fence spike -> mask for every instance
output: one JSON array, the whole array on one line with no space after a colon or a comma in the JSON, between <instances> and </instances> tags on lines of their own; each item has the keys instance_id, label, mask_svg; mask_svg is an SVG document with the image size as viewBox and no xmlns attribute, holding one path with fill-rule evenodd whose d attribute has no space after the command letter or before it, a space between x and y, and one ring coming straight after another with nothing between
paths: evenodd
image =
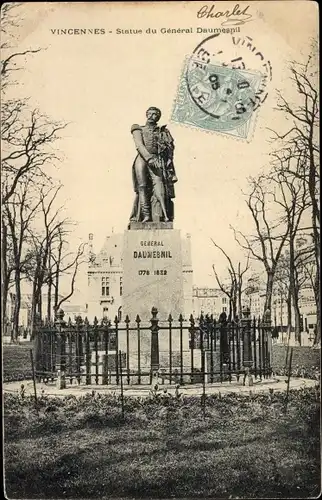
<instances>
[{"instance_id":1,"label":"fence spike","mask_svg":"<svg viewBox=\"0 0 322 500\"><path fill-rule=\"evenodd\" d=\"M130 319L128 313L125 318L125 320L124 320L127 325L130 323Z\"/></svg>"},{"instance_id":2,"label":"fence spike","mask_svg":"<svg viewBox=\"0 0 322 500\"><path fill-rule=\"evenodd\" d=\"M183 315L180 313L178 320L178 321L182 323L183 321Z\"/></svg>"},{"instance_id":3,"label":"fence spike","mask_svg":"<svg viewBox=\"0 0 322 500\"><path fill-rule=\"evenodd\" d=\"M87 315L84 320L84 324L87 328L89 325L89 321L87 317Z\"/></svg>"},{"instance_id":4,"label":"fence spike","mask_svg":"<svg viewBox=\"0 0 322 500\"><path fill-rule=\"evenodd\" d=\"M114 321L115 325L118 325L119 321L119 320L117 315L115 315Z\"/></svg>"},{"instance_id":5,"label":"fence spike","mask_svg":"<svg viewBox=\"0 0 322 500\"><path fill-rule=\"evenodd\" d=\"M157 314L158 314L158 310L157 308L153 306L151 310L152 317L155 318L156 318Z\"/></svg>"},{"instance_id":6,"label":"fence spike","mask_svg":"<svg viewBox=\"0 0 322 500\"><path fill-rule=\"evenodd\" d=\"M136 323L138 323L138 325L141 321L140 317L139 316L138 314L136 317L136 321L135 319Z\"/></svg>"},{"instance_id":7,"label":"fence spike","mask_svg":"<svg viewBox=\"0 0 322 500\"><path fill-rule=\"evenodd\" d=\"M168 322L171 323L172 323L173 319L172 314L171 316L171 312L168 317Z\"/></svg>"},{"instance_id":8,"label":"fence spike","mask_svg":"<svg viewBox=\"0 0 322 500\"><path fill-rule=\"evenodd\" d=\"M93 321L93 325L96 326L98 325L98 320L96 316L95 316Z\"/></svg>"}]
</instances>

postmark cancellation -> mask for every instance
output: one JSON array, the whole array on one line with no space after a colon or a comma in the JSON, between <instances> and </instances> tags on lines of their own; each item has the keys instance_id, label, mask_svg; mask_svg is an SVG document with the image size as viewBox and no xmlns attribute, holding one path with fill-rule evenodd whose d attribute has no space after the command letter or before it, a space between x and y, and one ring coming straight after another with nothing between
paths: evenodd
<instances>
[{"instance_id":1,"label":"postmark cancellation","mask_svg":"<svg viewBox=\"0 0 322 500\"><path fill-rule=\"evenodd\" d=\"M243 139L249 139L252 135L257 111L256 102L256 94L260 87L262 76L259 72L236 69L208 63L204 69L187 58L182 71L172 114L172 121L215 132L223 133Z\"/></svg>"}]
</instances>

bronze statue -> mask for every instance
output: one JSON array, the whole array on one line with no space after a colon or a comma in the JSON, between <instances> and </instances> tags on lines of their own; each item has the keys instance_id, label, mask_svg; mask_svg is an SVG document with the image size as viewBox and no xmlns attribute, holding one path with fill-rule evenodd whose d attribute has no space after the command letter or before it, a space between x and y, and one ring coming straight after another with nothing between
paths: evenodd
<instances>
[{"instance_id":1,"label":"bronze statue","mask_svg":"<svg viewBox=\"0 0 322 500\"><path fill-rule=\"evenodd\" d=\"M130 219L132 221L139 221L143 222L156 221L172 221L174 216L173 205L172 199L175 197L174 188L174 184L177 180L173 162L174 141L166 126L157 127L157 123L161 116L161 112L158 108L150 107L146 113L147 120L145 125L141 126L136 124L131 127L131 131L135 144L138 153L134 161L132 172L134 190L136 194Z\"/></svg>"}]
</instances>

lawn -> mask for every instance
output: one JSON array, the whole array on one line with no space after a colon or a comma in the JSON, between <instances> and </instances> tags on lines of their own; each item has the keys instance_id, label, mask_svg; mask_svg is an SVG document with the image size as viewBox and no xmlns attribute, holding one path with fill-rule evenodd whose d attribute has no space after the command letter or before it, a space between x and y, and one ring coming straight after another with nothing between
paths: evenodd
<instances>
[{"instance_id":1,"label":"lawn","mask_svg":"<svg viewBox=\"0 0 322 500\"><path fill-rule=\"evenodd\" d=\"M6 494L8 498L107 498L111 497L152 498L208 497L223 498L298 498L317 497L320 491L319 390L291 391L288 412L284 413L285 393L250 396L232 395L207 397L204 415L199 399L156 396L144 400L127 398L125 402L125 419L121 415L119 396L91 394L80 399L72 397L49 399L42 397L38 416L32 398L5 395L4 405Z\"/></svg>"},{"instance_id":2,"label":"lawn","mask_svg":"<svg viewBox=\"0 0 322 500\"><path fill-rule=\"evenodd\" d=\"M5 382L9 381L31 379L32 377L32 373L30 353L30 348L32 348L32 344L30 342L20 345L2 345L3 355L3 379Z\"/></svg>"},{"instance_id":3,"label":"lawn","mask_svg":"<svg viewBox=\"0 0 322 500\"><path fill-rule=\"evenodd\" d=\"M314 367L320 367L321 359L321 349L312 349L311 347L303 346L292 346L293 351L292 366L294 372L297 368L301 369L302 367L307 372L314 371ZM277 344L273 344L272 349L272 368L274 372L278 373L282 371L285 366L285 362L287 351L287 347L283 345Z\"/></svg>"}]
</instances>

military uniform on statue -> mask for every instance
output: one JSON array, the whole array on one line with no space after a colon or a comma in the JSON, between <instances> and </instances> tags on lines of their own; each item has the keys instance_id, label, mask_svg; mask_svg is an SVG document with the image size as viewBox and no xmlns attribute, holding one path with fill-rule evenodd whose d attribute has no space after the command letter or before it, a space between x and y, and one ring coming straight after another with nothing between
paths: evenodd
<instances>
[{"instance_id":1,"label":"military uniform on statue","mask_svg":"<svg viewBox=\"0 0 322 500\"><path fill-rule=\"evenodd\" d=\"M157 124L161 116L161 111L157 108L151 107L146 112L147 120L146 124L142 126L135 124L131 127L131 131L138 154L135 159L132 169L134 189L136 194L130 219L130 221L136 221L145 223L150 221L157 222L162 221L164 222L173 221L174 215L173 204L172 200L175 196L174 191L174 184L177 180L173 163L174 142L172 137L166 126L158 127Z\"/></svg>"},{"instance_id":2,"label":"military uniform on statue","mask_svg":"<svg viewBox=\"0 0 322 500\"><path fill-rule=\"evenodd\" d=\"M166 321L170 314L177 319L184 309L183 274L183 250L180 229L173 229L174 209L173 211L174 185L177 179L173 163L174 143L172 136L165 125L159 127L157 124L161 116L160 109L151 106L146 112L147 121L145 125L132 125L131 131L137 152L132 168L132 175L135 194L135 198L128 228L124 234L124 244L122 257L123 269L123 277L122 312L132 318L139 316L142 323L146 322L150 323L152 307L157 307L159 321ZM146 349L150 349L151 341L151 360L157 351L156 347L158 340L154 337L153 343L150 338L150 332L148 328L145 341L141 339L141 344L146 341Z\"/></svg>"}]
</instances>

